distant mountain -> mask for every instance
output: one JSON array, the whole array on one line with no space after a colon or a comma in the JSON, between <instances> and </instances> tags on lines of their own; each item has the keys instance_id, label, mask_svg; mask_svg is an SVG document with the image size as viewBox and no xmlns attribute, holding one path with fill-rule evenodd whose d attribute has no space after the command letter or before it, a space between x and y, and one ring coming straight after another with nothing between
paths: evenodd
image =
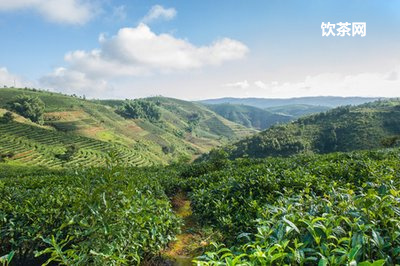
<instances>
[{"instance_id":1,"label":"distant mountain","mask_svg":"<svg viewBox=\"0 0 400 266\"><path fill-rule=\"evenodd\" d=\"M327 153L339 151L348 151L379 148L384 147L392 147L400 144L400 100L392 100L378 101L350 107L348 106L340 107L321 113L304 117L290 123L282 125L277 125L255 135L244 139L230 146L225 148L231 158L244 157L262 158L269 156L289 156L298 153Z\"/></svg>"},{"instance_id":2,"label":"distant mountain","mask_svg":"<svg viewBox=\"0 0 400 266\"><path fill-rule=\"evenodd\" d=\"M292 120L294 118L290 115L274 113L263 109L251 106L244 105L230 104L213 104L211 105L205 105L210 109L216 113L229 120L234 122L245 126L251 128L255 128L261 130L268 128L278 123L284 123Z\"/></svg>"},{"instance_id":3,"label":"distant mountain","mask_svg":"<svg viewBox=\"0 0 400 266\"><path fill-rule=\"evenodd\" d=\"M332 108L345 105L357 105L373 101L380 99L380 98L354 97L347 97L325 96L320 96L316 97L309 97L291 98L285 99L263 98L228 98L210 99L198 101L205 104L220 104L225 103L236 104L240 104L252 106L260 108L266 108L289 105L305 105L326 106Z\"/></svg>"},{"instance_id":4,"label":"distant mountain","mask_svg":"<svg viewBox=\"0 0 400 266\"><path fill-rule=\"evenodd\" d=\"M332 107L315 105L299 104L292 104L290 105L279 106L266 108L265 110L269 111L273 113L286 115L291 116L294 118L298 118L302 116L313 114L326 111L330 109Z\"/></svg>"}]
</instances>

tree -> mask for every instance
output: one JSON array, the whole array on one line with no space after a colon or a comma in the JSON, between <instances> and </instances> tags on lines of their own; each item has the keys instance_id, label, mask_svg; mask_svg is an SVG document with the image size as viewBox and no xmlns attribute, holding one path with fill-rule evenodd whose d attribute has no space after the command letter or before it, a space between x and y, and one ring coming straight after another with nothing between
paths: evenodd
<instances>
[{"instance_id":1,"label":"tree","mask_svg":"<svg viewBox=\"0 0 400 266\"><path fill-rule=\"evenodd\" d=\"M43 116L45 108L45 105L41 99L37 97L33 97L25 95L20 95L22 96L19 96L14 100L8 103L10 109L14 111L22 116L26 118L29 118L31 121L40 124L44 123L43 122Z\"/></svg>"},{"instance_id":2,"label":"tree","mask_svg":"<svg viewBox=\"0 0 400 266\"><path fill-rule=\"evenodd\" d=\"M123 106L117 109L116 112L122 116L126 118L137 119L146 119L152 121L158 121L161 117L161 112L157 106L153 103L149 101L143 100L135 100L131 101L127 100L123 105Z\"/></svg>"},{"instance_id":3,"label":"tree","mask_svg":"<svg viewBox=\"0 0 400 266\"><path fill-rule=\"evenodd\" d=\"M9 123L9 122L13 121L14 117L12 113L10 112L6 112L0 120L1 122L5 123Z\"/></svg>"},{"instance_id":4,"label":"tree","mask_svg":"<svg viewBox=\"0 0 400 266\"><path fill-rule=\"evenodd\" d=\"M400 142L400 136L392 136L387 138L386 138L381 141L381 144L386 148L392 148L398 146Z\"/></svg>"},{"instance_id":5,"label":"tree","mask_svg":"<svg viewBox=\"0 0 400 266\"><path fill-rule=\"evenodd\" d=\"M78 147L74 145L71 145L67 147L65 152L62 154L56 154L55 157L61 160L66 161L70 161L74 154L78 151Z\"/></svg>"}]
</instances>

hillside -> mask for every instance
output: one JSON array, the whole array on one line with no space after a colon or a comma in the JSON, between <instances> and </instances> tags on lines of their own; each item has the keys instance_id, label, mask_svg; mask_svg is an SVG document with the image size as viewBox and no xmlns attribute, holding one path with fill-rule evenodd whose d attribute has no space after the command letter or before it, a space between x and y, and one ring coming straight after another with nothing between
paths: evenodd
<instances>
[{"instance_id":1,"label":"hillside","mask_svg":"<svg viewBox=\"0 0 400 266\"><path fill-rule=\"evenodd\" d=\"M273 113L286 115L290 116L294 119L303 116L318 113L326 111L330 109L331 109L331 107L318 105L298 104L290 104L292 105L287 105L271 107L264 109L266 110Z\"/></svg>"},{"instance_id":2,"label":"hillside","mask_svg":"<svg viewBox=\"0 0 400 266\"><path fill-rule=\"evenodd\" d=\"M44 115L44 125L39 125L19 116L14 113L15 119L9 123L0 123L0 129L2 140L0 147L0 154L6 154L12 150L14 155L7 159L8 164L40 164L51 167L58 167L62 165L78 163L82 165L103 163L109 152L115 150L123 162L133 165L163 164L182 159L188 160L219 145L225 144L229 141L249 135L255 131L227 120L199 104L161 97L149 98L148 101L156 102L162 117L157 121L151 121L144 119L126 119L114 111L124 101L113 101L106 102L85 100L81 98L43 91L20 89L11 89L1 88L0 93L0 105L2 115L8 107L8 103L21 95L35 96L42 100L45 106ZM56 158L62 154L67 153L69 149L74 151L66 163ZM190 121L191 114L196 116L196 122ZM109 103L114 102L115 106Z\"/></svg>"},{"instance_id":3,"label":"hillside","mask_svg":"<svg viewBox=\"0 0 400 266\"><path fill-rule=\"evenodd\" d=\"M357 105L377 100L380 98L354 97L345 97L323 96L318 97L304 97L283 99L275 98L229 98L209 99L200 101L201 103L208 104L220 104L225 103L236 104L240 104L252 106L260 108L266 108L289 105L299 105L297 104L305 105L324 106L333 108L345 105Z\"/></svg>"},{"instance_id":4,"label":"hillside","mask_svg":"<svg viewBox=\"0 0 400 266\"><path fill-rule=\"evenodd\" d=\"M280 114L261 109L256 107L244 105L231 104L227 103L228 104L210 104L205 106L225 118L236 123L243 125L249 128L255 128L261 130L268 128L278 123L284 123L292 120L292 115Z\"/></svg>"},{"instance_id":5,"label":"hillside","mask_svg":"<svg viewBox=\"0 0 400 266\"><path fill-rule=\"evenodd\" d=\"M400 134L400 100L387 100L385 101L378 101L351 107L351 106L340 107L321 113L302 118L285 125L277 125L256 135L244 139L226 148L231 158L244 157L252 157L259 158L269 156L287 156L298 153L316 152L317 153L327 153L339 151L348 151L379 148L385 146L395 146L397 142L397 138Z\"/></svg>"}]
</instances>

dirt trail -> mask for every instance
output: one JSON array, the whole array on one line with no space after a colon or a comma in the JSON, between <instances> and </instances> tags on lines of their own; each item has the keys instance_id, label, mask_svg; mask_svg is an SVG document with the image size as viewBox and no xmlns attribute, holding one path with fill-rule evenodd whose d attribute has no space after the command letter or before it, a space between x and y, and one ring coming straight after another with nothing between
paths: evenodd
<instances>
[{"instance_id":1,"label":"dirt trail","mask_svg":"<svg viewBox=\"0 0 400 266\"><path fill-rule=\"evenodd\" d=\"M190 205L190 201L183 192L179 192L171 200L173 209L177 216L183 219L184 225L182 226L182 230L181 234L177 235L177 240L171 243L168 249L165 250L161 253L174 261L174 265L179 266L186 266L193 265L192 259L197 256L196 249L206 244L201 241L201 237L196 231L197 225L194 219L192 214L192 210Z\"/></svg>"}]
</instances>

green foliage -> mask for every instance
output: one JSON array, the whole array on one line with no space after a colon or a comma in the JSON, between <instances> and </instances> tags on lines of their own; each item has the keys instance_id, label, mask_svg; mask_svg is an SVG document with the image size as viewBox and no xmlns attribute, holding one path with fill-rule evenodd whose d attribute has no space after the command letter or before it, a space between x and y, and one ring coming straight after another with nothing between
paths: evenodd
<instances>
[{"instance_id":1,"label":"green foliage","mask_svg":"<svg viewBox=\"0 0 400 266\"><path fill-rule=\"evenodd\" d=\"M161 112L157 106L157 105L152 102L144 100L137 99L135 100L128 100L124 103L122 107L118 108L116 112L126 118L137 119L146 119L152 121L158 121L161 117Z\"/></svg>"},{"instance_id":2,"label":"green foliage","mask_svg":"<svg viewBox=\"0 0 400 266\"><path fill-rule=\"evenodd\" d=\"M78 151L78 147L75 145L72 145L68 146L65 152L61 154L56 154L56 156L55 157L61 160L66 161L70 161L74 154Z\"/></svg>"},{"instance_id":3,"label":"green foliage","mask_svg":"<svg viewBox=\"0 0 400 266\"><path fill-rule=\"evenodd\" d=\"M392 136L387 138L386 138L382 140L382 145L387 148L393 148L399 145L400 141L400 136Z\"/></svg>"},{"instance_id":4,"label":"green foliage","mask_svg":"<svg viewBox=\"0 0 400 266\"><path fill-rule=\"evenodd\" d=\"M228 160L228 154L222 150L213 150L209 160L191 164L176 164L168 167L136 168L131 169L118 166L109 166L103 169L80 170L75 172L35 170L25 172L25 176L10 174L0 182L0 255L15 252L14 261L20 264L33 263L55 263L64 265L89 264L104 265L137 264L155 255L171 241L179 228L180 222L172 212L168 197L180 191L187 191L190 198L193 212L199 223L223 235L222 244L215 244L196 260L198 265L392 265L400 264L400 166L398 162L400 149L320 155L299 155L288 158L246 159Z\"/></svg>"},{"instance_id":5,"label":"green foliage","mask_svg":"<svg viewBox=\"0 0 400 266\"><path fill-rule=\"evenodd\" d=\"M291 104L293 105L288 105L276 106L267 108L265 109L269 111L275 113L288 115L294 118L298 118L302 116L324 112L332 108L331 107L323 106L319 104L315 105L299 104Z\"/></svg>"},{"instance_id":6,"label":"green foliage","mask_svg":"<svg viewBox=\"0 0 400 266\"><path fill-rule=\"evenodd\" d=\"M246 138L226 148L231 158L245 157L262 158L269 156L287 156L302 153L327 153L339 151L345 152L349 151L380 148L384 146L393 148L396 144L396 140L392 137L400 134L400 109L398 108L400 101L396 100L386 100L352 107L348 106L339 107L326 112L301 118L288 124L275 126L251 137Z\"/></svg>"},{"instance_id":7,"label":"green foliage","mask_svg":"<svg viewBox=\"0 0 400 266\"><path fill-rule=\"evenodd\" d=\"M158 180L157 174L150 170L126 169L115 166L102 169L81 171L59 175L44 175L35 177L5 178L0 181L0 251L0 255L15 251L14 261L18 264L23 265L34 262L56 263L63 265L102 265L139 264L142 259L157 253L170 242L178 231L180 223L171 210L170 204Z\"/></svg>"},{"instance_id":8,"label":"green foliage","mask_svg":"<svg viewBox=\"0 0 400 266\"><path fill-rule=\"evenodd\" d=\"M8 103L10 109L23 116L30 119L32 121L39 124L43 124L43 116L45 108L45 105L41 99L34 96L22 95L20 96L19 96L14 100Z\"/></svg>"},{"instance_id":9,"label":"green foliage","mask_svg":"<svg viewBox=\"0 0 400 266\"><path fill-rule=\"evenodd\" d=\"M139 149L135 149L129 148L124 145L116 143L115 144L89 138L42 128L13 121L6 124L0 124L0 154L7 154L11 153L15 155L10 162L22 165L34 165L52 168L69 167L78 165L87 167L90 166L104 166L110 152L116 152L121 162L128 166L149 166L151 163Z\"/></svg>"},{"instance_id":10,"label":"green foliage","mask_svg":"<svg viewBox=\"0 0 400 266\"><path fill-rule=\"evenodd\" d=\"M10 264L15 253L16 252L12 251L10 253L0 257L0 262L3 266L7 266L10 265Z\"/></svg>"},{"instance_id":11,"label":"green foliage","mask_svg":"<svg viewBox=\"0 0 400 266\"><path fill-rule=\"evenodd\" d=\"M13 121L14 119L14 117L12 113L11 112L7 112L5 113L4 113L2 117L0 119L0 123L8 123Z\"/></svg>"},{"instance_id":12,"label":"green foliage","mask_svg":"<svg viewBox=\"0 0 400 266\"><path fill-rule=\"evenodd\" d=\"M266 160L238 160L219 168L188 180L194 214L205 224L210 225L222 231L226 237L225 244L232 247L228 249L218 245L198 259L199 265L307 265L311 264L332 265L355 265L359 263L363 265L394 265L400 263L400 166L398 162L399 150L389 151L365 152L342 154L333 154L321 156L296 156L292 158L270 158Z\"/></svg>"},{"instance_id":13,"label":"green foliage","mask_svg":"<svg viewBox=\"0 0 400 266\"><path fill-rule=\"evenodd\" d=\"M190 160L214 146L218 146L251 134L255 131L231 122L209 110L201 104L164 97L153 97L140 100L149 103L161 112L161 118L157 121L145 119L125 119L114 111L122 107L128 102L123 100L86 100L79 98L45 91L25 89L7 89L0 89L0 108L7 109L7 103L14 101L21 95L26 95L30 97L37 97L45 103L44 127L36 126L24 119L16 119L8 123L0 123L0 153L14 151L17 156L8 161L9 164L32 165L43 165L47 167L55 167L77 165L102 165L108 151L116 149L120 150L120 155L128 165L140 165L163 164L174 162L181 156L190 156ZM55 155L64 153L68 146L77 144L79 150L72 156L71 161L65 161L58 159ZM186 132L190 123L189 118L193 118L192 135ZM197 118L190 115L197 114Z\"/></svg>"},{"instance_id":14,"label":"green foliage","mask_svg":"<svg viewBox=\"0 0 400 266\"><path fill-rule=\"evenodd\" d=\"M13 157L15 154L12 152L8 152L6 153L0 153L0 162L4 162L7 158L9 159Z\"/></svg>"},{"instance_id":15,"label":"green foliage","mask_svg":"<svg viewBox=\"0 0 400 266\"><path fill-rule=\"evenodd\" d=\"M294 119L293 117L288 115L275 113L255 107L251 106L244 105L224 104L211 104L206 107L227 119L234 122L245 126L251 128L255 128L261 130L268 128L275 124L287 122Z\"/></svg>"}]
</instances>

